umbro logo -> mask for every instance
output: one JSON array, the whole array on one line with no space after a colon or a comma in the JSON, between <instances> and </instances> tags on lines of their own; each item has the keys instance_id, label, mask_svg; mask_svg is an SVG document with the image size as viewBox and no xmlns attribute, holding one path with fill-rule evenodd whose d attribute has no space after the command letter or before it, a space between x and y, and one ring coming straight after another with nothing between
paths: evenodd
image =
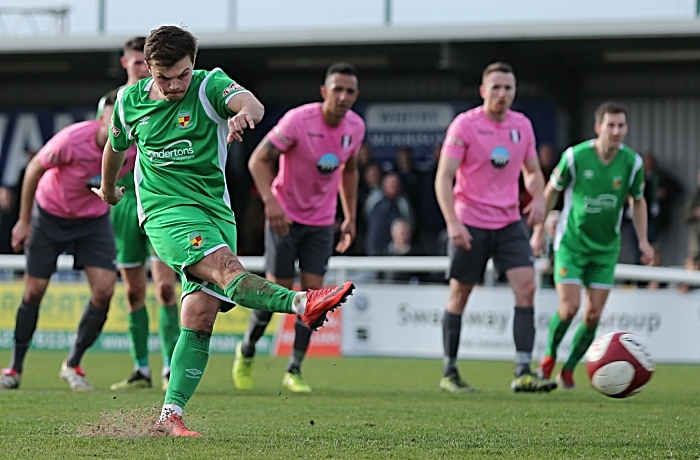
<instances>
[{"instance_id":1,"label":"umbro logo","mask_svg":"<svg viewBox=\"0 0 700 460\"><path fill-rule=\"evenodd\" d=\"M199 379L201 378L202 372L201 370L193 368L189 369L185 370L187 378Z\"/></svg>"}]
</instances>

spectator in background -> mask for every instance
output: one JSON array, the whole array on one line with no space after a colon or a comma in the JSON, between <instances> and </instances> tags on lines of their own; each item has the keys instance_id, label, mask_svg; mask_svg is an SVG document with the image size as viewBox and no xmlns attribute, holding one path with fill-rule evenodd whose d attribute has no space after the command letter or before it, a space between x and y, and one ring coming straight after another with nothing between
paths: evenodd
<instances>
[{"instance_id":1,"label":"spectator in background","mask_svg":"<svg viewBox=\"0 0 700 460\"><path fill-rule=\"evenodd\" d=\"M408 200L402 194L400 176L395 172L390 172L383 177L381 194L372 194L365 205L365 216L367 221L366 250L367 255L373 256L386 255L388 246L391 241L391 223L397 218L402 217L409 221L413 227L415 221L412 208Z\"/></svg>"},{"instance_id":2,"label":"spectator in background","mask_svg":"<svg viewBox=\"0 0 700 460\"><path fill-rule=\"evenodd\" d=\"M364 210L367 202L371 196L381 197L381 187L383 172L379 164L373 161L365 165L364 172L360 175L360 179L358 188L357 209L357 231L355 241L348 254L353 255L366 255L365 243L367 222Z\"/></svg>"},{"instance_id":3,"label":"spectator in background","mask_svg":"<svg viewBox=\"0 0 700 460\"><path fill-rule=\"evenodd\" d=\"M447 246L445 238L440 238L446 227L444 218L438 204L434 186L436 173L442 147L441 143L433 147L432 160L423 173L421 179L421 199L420 203L421 217L418 221L421 227L420 238L419 244L423 253L430 255L447 255Z\"/></svg>"},{"instance_id":4,"label":"spectator in background","mask_svg":"<svg viewBox=\"0 0 700 460\"><path fill-rule=\"evenodd\" d=\"M683 207L682 214L683 220L688 226L687 256L685 266L688 270L700 270L700 170L698 170L697 180L698 186L692 195L688 197Z\"/></svg>"},{"instance_id":5,"label":"spectator in background","mask_svg":"<svg viewBox=\"0 0 700 460\"><path fill-rule=\"evenodd\" d=\"M415 256L419 254L411 242L413 235L411 224L407 219L400 217L394 220L391 224L391 241L387 248L386 255L391 256ZM383 277L384 280L396 282L406 282L417 283L420 279L418 273L410 272L384 272Z\"/></svg>"},{"instance_id":6,"label":"spectator in background","mask_svg":"<svg viewBox=\"0 0 700 460\"><path fill-rule=\"evenodd\" d=\"M675 220L674 216L676 207L681 204L681 198L684 192L684 187L675 177L663 168L659 166L652 152L647 152L644 157L646 170L648 161L652 162L649 166L655 173L658 176L656 200L659 206L659 210L654 222L657 241L661 239Z\"/></svg>"},{"instance_id":7,"label":"spectator in background","mask_svg":"<svg viewBox=\"0 0 700 460\"><path fill-rule=\"evenodd\" d=\"M412 148L404 146L398 149L396 153L396 171L399 175L401 180L401 189L409 201L416 216L416 221L422 222L420 205L421 203L421 175L415 166L414 161L414 153Z\"/></svg>"},{"instance_id":8,"label":"spectator in background","mask_svg":"<svg viewBox=\"0 0 700 460\"><path fill-rule=\"evenodd\" d=\"M374 162L373 154L371 146L365 141L361 146L358 152L357 158L358 168L360 178L362 178L365 171L366 167Z\"/></svg>"}]
</instances>

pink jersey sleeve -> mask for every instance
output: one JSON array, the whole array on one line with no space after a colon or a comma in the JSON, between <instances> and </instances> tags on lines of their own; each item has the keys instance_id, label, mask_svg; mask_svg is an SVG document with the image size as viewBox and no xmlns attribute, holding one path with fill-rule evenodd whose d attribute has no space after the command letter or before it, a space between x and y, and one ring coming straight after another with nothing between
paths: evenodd
<instances>
[{"instance_id":1,"label":"pink jersey sleeve","mask_svg":"<svg viewBox=\"0 0 700 460\"><path fill-rule=\"evenodd\" d=\"M295 145L298 141L299 124L297 114L301 113L297 110L293 109L288 112L280 119L278 123L270 132L267 139L278 149L283 152L287 151Z\"/></svg>"},{"instance_id":2,"label":"pink jersey sleeve","mask_svg":"<svg viewBox=\"0 0 700 460\"><path fill-rule=\"evenodd\" d=\"M465 158L469 145L469 141L468 137L462 128L462 121L464 118L464 114L460 114L451 123L448 128L441 152L441 155L461 161Z\"/></svg>"},{"instance_id":3,"label":"pink jersey sleeve","mask_svg":"<svg viewBox=\"0 0 700 460\"><path fill-rule=\"evenodd\" d=\"M53 137L42 147L38 153L40 163L43 168L47 170L70 162L71 158L71 153L70 144L67 140L67 131L62 130Z\"/></svg>"}]
</instances>

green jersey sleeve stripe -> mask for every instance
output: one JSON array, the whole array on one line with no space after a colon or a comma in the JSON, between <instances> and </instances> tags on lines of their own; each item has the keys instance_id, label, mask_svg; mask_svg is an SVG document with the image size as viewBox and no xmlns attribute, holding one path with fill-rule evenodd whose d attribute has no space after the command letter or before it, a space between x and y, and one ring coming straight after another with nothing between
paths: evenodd
<instances>
[{"instance_id":1,"label":"green jersey sleeve stripe","mask_svg":"<svg viewBox=\"0 0 700 460\"><path fill-rule=\"evenodd\" d=\"M118 90L117 96L119 113L118 113L121 125L124 129L128 139L132 139L131 126L126 123L124 114L123 95L125 90L125 86Z\"/></svg>"}]
</instances>

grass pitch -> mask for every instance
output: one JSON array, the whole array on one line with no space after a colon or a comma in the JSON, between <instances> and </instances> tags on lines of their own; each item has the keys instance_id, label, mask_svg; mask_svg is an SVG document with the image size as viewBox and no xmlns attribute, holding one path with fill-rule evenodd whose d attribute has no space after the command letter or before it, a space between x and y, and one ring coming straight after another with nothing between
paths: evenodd
<instances>
[{"instance_id":1,"label":"grass pitch","mask_svg":"<svg viewBox=\"0 0 700 460\"><path fill-rule=\"evenodd\" d=\"M256 389L246 392L235 390L230 377L232 356L213 354L198 390L185 410L187 426L204 434L203 438L191 439L156 437L150 431L163 399L157 375L152 390L114 393L107 386L127 376L131 368L129 355L98 352L88 353L83 364L96 391L88 394L73 394L57 375L64 352L29 351L21 390L0 392L0 457L28 459L120 458L247 459L285 458L362 459L453 459L678 458L700 458L700 366L660 365L648 387L641 394L625 400L614 400L598 394L589 385L582 365L576 371L578 389L571 391L557 390L550 394L514 394L509 387L513 364L506 362L467 361L459 363L464 378L480 390L475 394L452 395L441 392L438 387L442 364L439 360L364 358L308 359L304 365L305 376L315 391L309 395L292 394L280 386L287 359L259 357L255 365ZM1 351L0 363L9 361L9 351ZM158 355L152 355L155 374L159 371Z\"/></svg>"}]
</instances>

